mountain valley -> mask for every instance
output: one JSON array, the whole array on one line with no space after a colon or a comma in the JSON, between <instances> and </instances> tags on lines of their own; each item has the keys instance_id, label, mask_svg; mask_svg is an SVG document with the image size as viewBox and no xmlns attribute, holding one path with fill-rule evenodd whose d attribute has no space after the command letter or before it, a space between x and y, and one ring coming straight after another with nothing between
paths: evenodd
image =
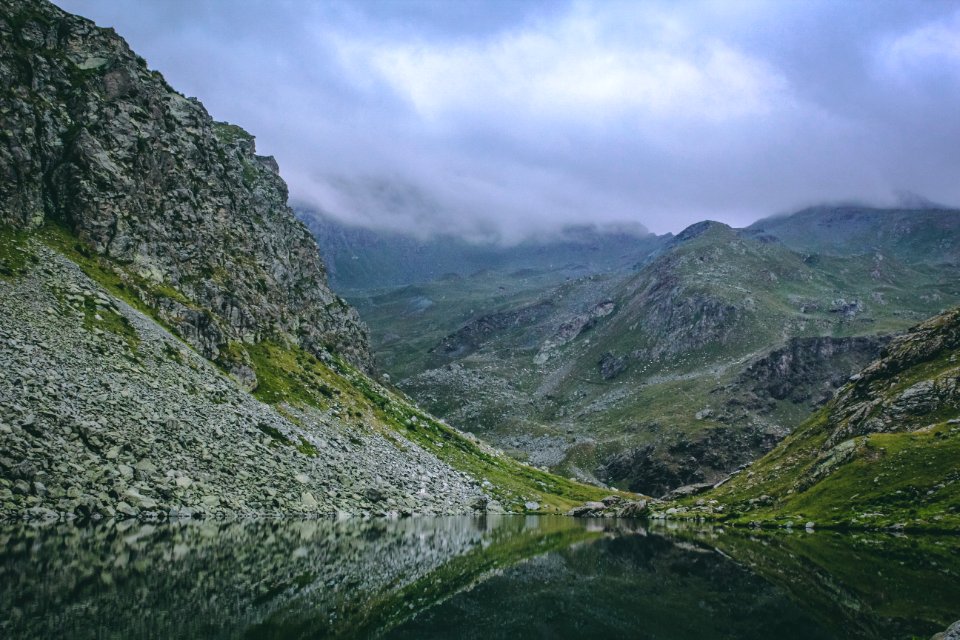
<instances>
[{"instance_id":1,"label":"mountain valley","mask_svg":"<svg viewBox=\"0 0 960 640\"><path fill-rule=\"evenodd\" d=\"M371 327L375 356L397 385L427 409L534 464L573 477L658 496L682 485L715 481L767 451L828 399L850 376L878 356L889 337L960 301L956 255L960 212L949 210L881 210L852 207L822 207L759 222L741 231L716 222L699 223L674 236L637 238L631 248L613 242L615 254L602 266L586 272L540 266L444 275L428 282L340 289ZM361 269L366 260L365 243L354 242L345 254ZM874 230L875 237L863 238L864 225ZM544 240L543 255L557 249Z\"/></svg>"}]
</instances>

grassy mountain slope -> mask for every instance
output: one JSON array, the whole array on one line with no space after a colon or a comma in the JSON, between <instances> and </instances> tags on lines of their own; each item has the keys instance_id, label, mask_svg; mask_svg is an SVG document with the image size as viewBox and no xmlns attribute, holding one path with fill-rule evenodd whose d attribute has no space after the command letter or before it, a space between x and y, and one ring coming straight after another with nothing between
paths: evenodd
<instances>
[{"instance_id":1,"label":"grassy mountain slope","mask_svg":"<svg viewBox=\"0 0 960 640\"><path fill-rule=\"evenodd\" d=\"M853 206L820 206L806 209L788 216L774 217L759 220L745 229L746 234L776 238L792 249L805 253L843 256L863 254L870 255L877 254L934 265L945 264L956 265L960 257L960 210L940 208L910 209L881 209Z\"/></svg>"},{"instance_id":2,"label":"grassy mountain slope","mask_svg":"<svg viewBox=\"0 0 960 640\"><path fill-rule=\"evenodd\" d=\"M960 476L956 464L960 457L960 310L956 309L930 319L895 339L886 349L883 356L855 375L830 403L800 427L775 450L706 496L699 508L713 513L712 500L720 502L722 516L735 522L804 523L845 527L887 527L956 530L960 525Z\"/></svg>"}]
</instances>

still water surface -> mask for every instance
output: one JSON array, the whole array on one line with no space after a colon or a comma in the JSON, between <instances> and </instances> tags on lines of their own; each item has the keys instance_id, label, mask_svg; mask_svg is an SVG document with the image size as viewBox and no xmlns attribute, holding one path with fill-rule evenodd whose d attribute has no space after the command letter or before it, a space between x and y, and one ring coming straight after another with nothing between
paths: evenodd
<instances>
[{"instance_id":1,"label":"still water surface","mask_svg":"<svg viewBox=\"0 0 960 640\"><path fill-rule=\"evenodd\" d=\"M231 523L191 522L157 525L129 523L0 527L0 638L273 638L374 637L399 638L512 638L767 639L928 638L960 617L960 538L949 537L791 532L760 533L554 517L503 516L480 518L416 518L397 521L264 521Z\"/></svg>"}]
</instances>

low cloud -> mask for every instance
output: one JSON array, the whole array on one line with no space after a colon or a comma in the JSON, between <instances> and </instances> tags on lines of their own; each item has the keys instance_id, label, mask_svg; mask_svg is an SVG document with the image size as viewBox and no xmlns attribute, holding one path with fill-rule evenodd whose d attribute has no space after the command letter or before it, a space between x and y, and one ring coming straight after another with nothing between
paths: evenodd
<instances>
[{"instance_id":1,"label":"low cloud","mask_svg":"<svg viewBox=\"0 0 960 640\"><path fill-rule=\"evenodd\" d=\"M960 5L955 3L833 2L776 3L494 2L375 2L275 3L166 0L120 3L109 0L58 0L59 5L115 28L180 90L200 98L215 117L236 122L256 135L261 152L276 155L295 200L352 223L421 234L452 233L474 238L512 240L572 225L598 223L642 224L656 232L675 231L706 217L741 225L763 216L822 201L855 200L887 205L898 190L910 190L939 202L960 203Z\"/></svg>"}]
</instances>

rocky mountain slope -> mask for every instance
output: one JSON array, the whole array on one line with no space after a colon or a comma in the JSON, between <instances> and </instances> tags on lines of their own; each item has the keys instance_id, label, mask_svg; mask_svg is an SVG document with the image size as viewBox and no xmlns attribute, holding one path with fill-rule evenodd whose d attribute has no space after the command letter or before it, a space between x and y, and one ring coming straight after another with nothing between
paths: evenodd
<instances>
[{"instance_id":1,"label":"rocky mountain slope","mask_svg":"<svg viewBox=\"0 0 960 640\"><path fill-rule=\"evenodd\" d=\"M4 3L0 32L0 84L3 88L0 124L4 135L0 147L0 221L26 230L54 220L72 230L91 251L124 266L130 274L124 284L158 311L162 319L205 356L223 364L254 386L253 372L242 350L231 347L233 342L255 342L279 335L318 355L328 346L362 368L371 366L365 328L356 315L326 284L325 270L308 230L295 220L286 204L287 192L273 157L256 156L253 136L234 125L214 121L200 103L176 92L114 33L38 0L12 0Z\"/></svg>"},{"instance_id":2,"label":"rocky mountain slope","mask_svg":"<svg viewBox=\"0 0 960 640\"><path fill-rule=\"evenodd\" d=\"M960 525L960 473L956 465L960 452L960 309L954 309L920 324L893 340L884 350L883 355L851 378L832 401L806 422L773 451L708 494L688 503L691 512L706 513L741 522L850 527L883 527L954 530Z\"/></svg>"},{"instance_id":3,"label":"rocky mountain slope","mask_svg":"<svg viewBox=\"0 0 960 640\"><path fill-rule=\"evenodd\" d=\"M679 485L713 481L770 449L832 394L848 376L873 359L889 336L960 301L957 266L949 260L950 235L948 219L941 235L929 248L916 239L906 249L814 253L794 250L769 233L734 229L716 222L699 223L670 239L636 270L609 271L560 280L557 274L490 272L391 290L350 291L350 299L373 328L374 352L399 385L430 410L537 464L560 472L657 495ZM870 214L877 236L893 237L908 213ZM804 226L825 236L837 233L833 224L815 225L804 212ZM956 212L920 212L919 230L927 216L957 217Z\"/></svg>"},{"instance_id":4,"label":"rocky mountain slope","mask_svg":"<svg viewBox=\"0 0 960 640\"><path fill-rule=\"evenodd\" d=\"M417 409L409 400L367 377L371 362L365 328L355 311L329 289L315 241L286 205L286 189L273 159L255 155L252 136L232 125L215 122L198 102L177 94L114 33L41 0L11 0L0 8L0 172L4 177L0 189L0 517L131 516L455 512L475 510L556 511L606 494L522 465Z\"/></svg>"}]
</instances>

